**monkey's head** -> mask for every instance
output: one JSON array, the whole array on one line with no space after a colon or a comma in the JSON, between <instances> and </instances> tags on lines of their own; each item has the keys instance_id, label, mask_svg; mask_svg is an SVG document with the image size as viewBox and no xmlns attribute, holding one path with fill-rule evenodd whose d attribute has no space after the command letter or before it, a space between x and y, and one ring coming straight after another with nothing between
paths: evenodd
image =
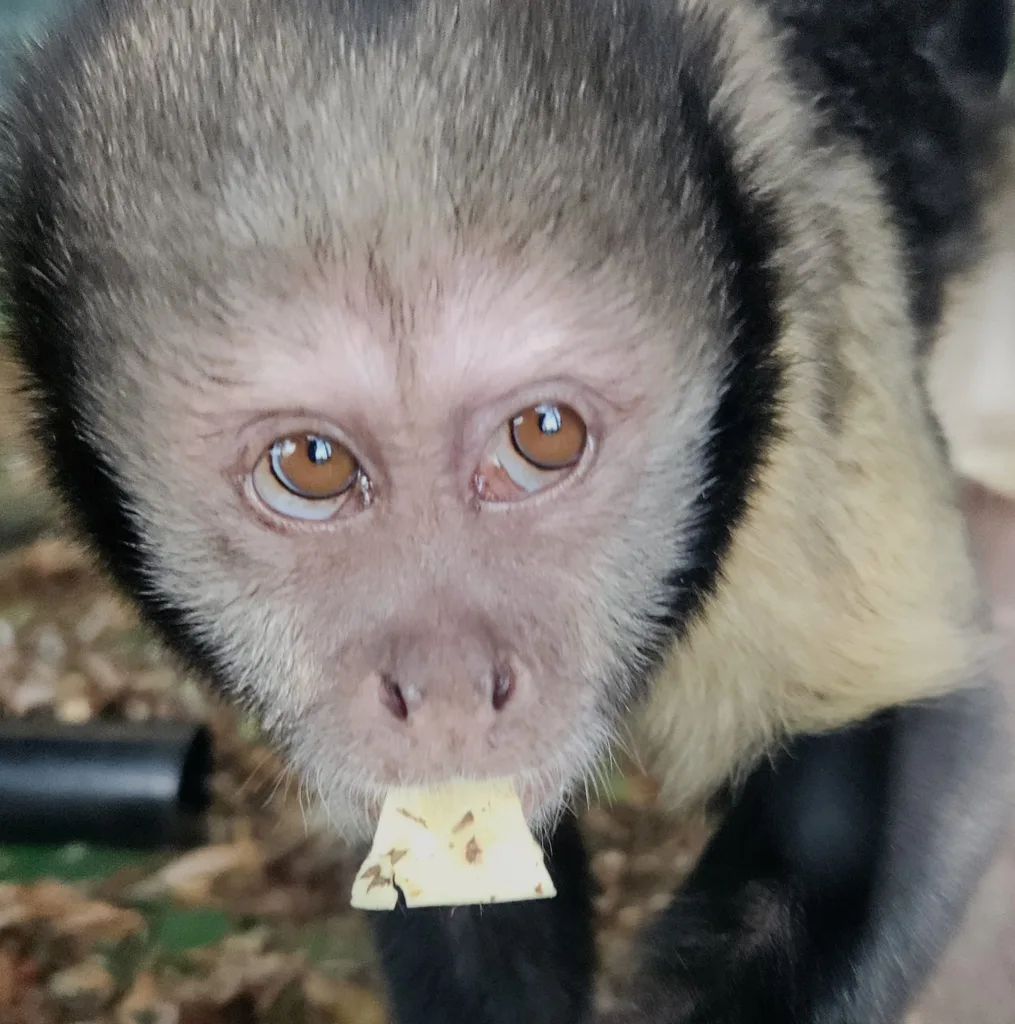
<instances>
[{"instance_id":1,"label":"monkey's head","mask_svg":"<svg viewBox=\"0 0 1015 1024\"><path fill-rule=\"evenodd\" d=\"M108 564L172 645L229 694L250 704L345 826L387 786L456 776L515 776L535 820L550 814L596 760L711 579L766 437L774 318L758 209L740 190L706 80L657 59L652 34L675 25L631 20L623 32L593 3L582 20L556 0L516 4L432 0L394 5L327 0L124 0L85 8L30 61L9 117L1 218L11 330L38 399L39 433L61 489Z\"/></svg>"}]
</instances>

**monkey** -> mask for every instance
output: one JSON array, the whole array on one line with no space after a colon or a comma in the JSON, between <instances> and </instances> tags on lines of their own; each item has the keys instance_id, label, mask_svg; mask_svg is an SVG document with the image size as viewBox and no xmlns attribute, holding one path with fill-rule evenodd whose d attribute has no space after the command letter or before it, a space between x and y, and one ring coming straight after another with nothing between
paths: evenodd
<instances>
[{"instance_id":1,"label":"monkey","mask_svg":"<svg viewBox=\"0 0 1015 1024\"><path fill-rule=\"evenodd\" d=\"M26 48L4 107L0 177L0 262L10 344L25 372L38 448L78 530L172 652L259 721L350 843L367 838L388 787L506 776L514 781L558 892L553 900L449 909L400 909L370 916L392 1014L399 1024L892 1024L913 1004L950 939L1009 819L1009 746L989 631L947 450L923 383L948 281L980 259L983 205L1008 117L1003 89L1011 9L997 0L85 0ZM613 1007L596 1004L591 877L577 815L580 789L604 759L627 750L654 776L666 812L710 805L718 827L689 876L640 938L638 970Z\"/></svg>"}]
</instances>

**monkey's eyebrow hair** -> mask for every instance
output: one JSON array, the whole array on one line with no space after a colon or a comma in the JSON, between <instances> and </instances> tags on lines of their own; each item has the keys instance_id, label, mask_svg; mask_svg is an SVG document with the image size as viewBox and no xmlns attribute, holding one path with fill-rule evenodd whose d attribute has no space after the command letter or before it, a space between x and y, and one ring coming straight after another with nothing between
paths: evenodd
<instances>
[{"instance_id":1,"label":"monkey's eyebrow hair","mask_svg":"<svg viewBox=\"0 0 1015 1024\"><path fill-rule=\"evenodd\" d=\"M195 433L195 438L201 441L216 441L221 440L227 435L233 435L237 433L236 429L227 425L223 425L210 430Z\"/></svg>"},{"instance_id":2,"label":"monkey's eyebrow hair","mask_svg":"<svg viewBox=\"0 0 1015 1024\"><path fill-rule=\"evenodd\" d=\"M235 366L235 360L224 357L215 357L207 353L192 355L185 365L171 368L160 364L158 368L160 372L168 374L177 383L189 391L208 384L220 387L237 388L249 387L250 381L238 373L228 371L228 367Z\"/></svg>"},{"instance_id":3,"label":"monkey's eyebrow hair","mask_svg":"<svg viewBox=\"0 0 1015 1024\"><path fill-rule=\"evenodd\" d=\"M324 426L333 418L322 410L299 406L285 406L279 407L269 404L245 407L228 415L224 419L208 429L196 432L193 436L201 440L219 440L227 436L236 437L245 434L260 422L266 420L303 421Z\"/></svg>"},{"instance_id":4,"label":"monkey's eyebrow hair","mask_svg":"<svg viewBox=\"0 0 1015 1024\"><path fill-rule=\"evenodd\" d=\"M214 384L234 388L238 388L247 386L249 382L245 379L238 376L230 376L220 372L208 372L203 375L203 380Z\"/></svg>"}]
</instances>

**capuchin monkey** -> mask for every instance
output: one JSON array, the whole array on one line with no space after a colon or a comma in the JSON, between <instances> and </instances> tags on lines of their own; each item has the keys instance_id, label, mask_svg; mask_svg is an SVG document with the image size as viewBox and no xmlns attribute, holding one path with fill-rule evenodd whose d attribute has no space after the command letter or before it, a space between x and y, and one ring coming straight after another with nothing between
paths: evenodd
<instances>
[{"instance_id":1,"label":"capuchin monkey","mask_svg":"<svg viewBox=\"0 0 1015 1024\"><path fill-rule=\"evenodd\" d=\"M1002 704L989 672L991 643L946 451L921 382L948 281L977 260L981 205L1007 118L1001 101L1011 9L990 0L84 0L23 59L4 118L0 245L9 333L28 376L37 436L59 490L107 567L177 654L258 717L349 839L368 838L387 788L464 777L512 777L559 893L541 902L373 915L393 1015L400 1024L886 1024L902 1019L954 931L1008 816L1008 751ZM616 744L627 746L659 782L663 806L673 812L711 800L722 821L696 868L644 935L639 971L617 1007L596 1011L589 877L575 818L576 794Z\"/></svg>"}]
</instances>

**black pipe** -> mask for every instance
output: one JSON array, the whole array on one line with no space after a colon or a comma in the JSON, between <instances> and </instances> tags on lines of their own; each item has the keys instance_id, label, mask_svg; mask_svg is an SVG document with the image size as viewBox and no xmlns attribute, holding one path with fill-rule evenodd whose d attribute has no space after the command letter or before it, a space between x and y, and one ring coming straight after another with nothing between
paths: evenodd
<instances>
[{"instance_id":1,"label":"black pipe","mask_svg":"<svg viewBox=\"0 0 1015 1024\"><path fill-rule=\"evenodd\" d=\"M77 842L115 848L142 849L190 846L204 841L203 815L210 802L209 779L212 767L211 733L202 725L167 722L134 723L101 721L73 727L50 721L4 719L0 721L0 844L56 845Z\"/></svg>"}]
</instances>

